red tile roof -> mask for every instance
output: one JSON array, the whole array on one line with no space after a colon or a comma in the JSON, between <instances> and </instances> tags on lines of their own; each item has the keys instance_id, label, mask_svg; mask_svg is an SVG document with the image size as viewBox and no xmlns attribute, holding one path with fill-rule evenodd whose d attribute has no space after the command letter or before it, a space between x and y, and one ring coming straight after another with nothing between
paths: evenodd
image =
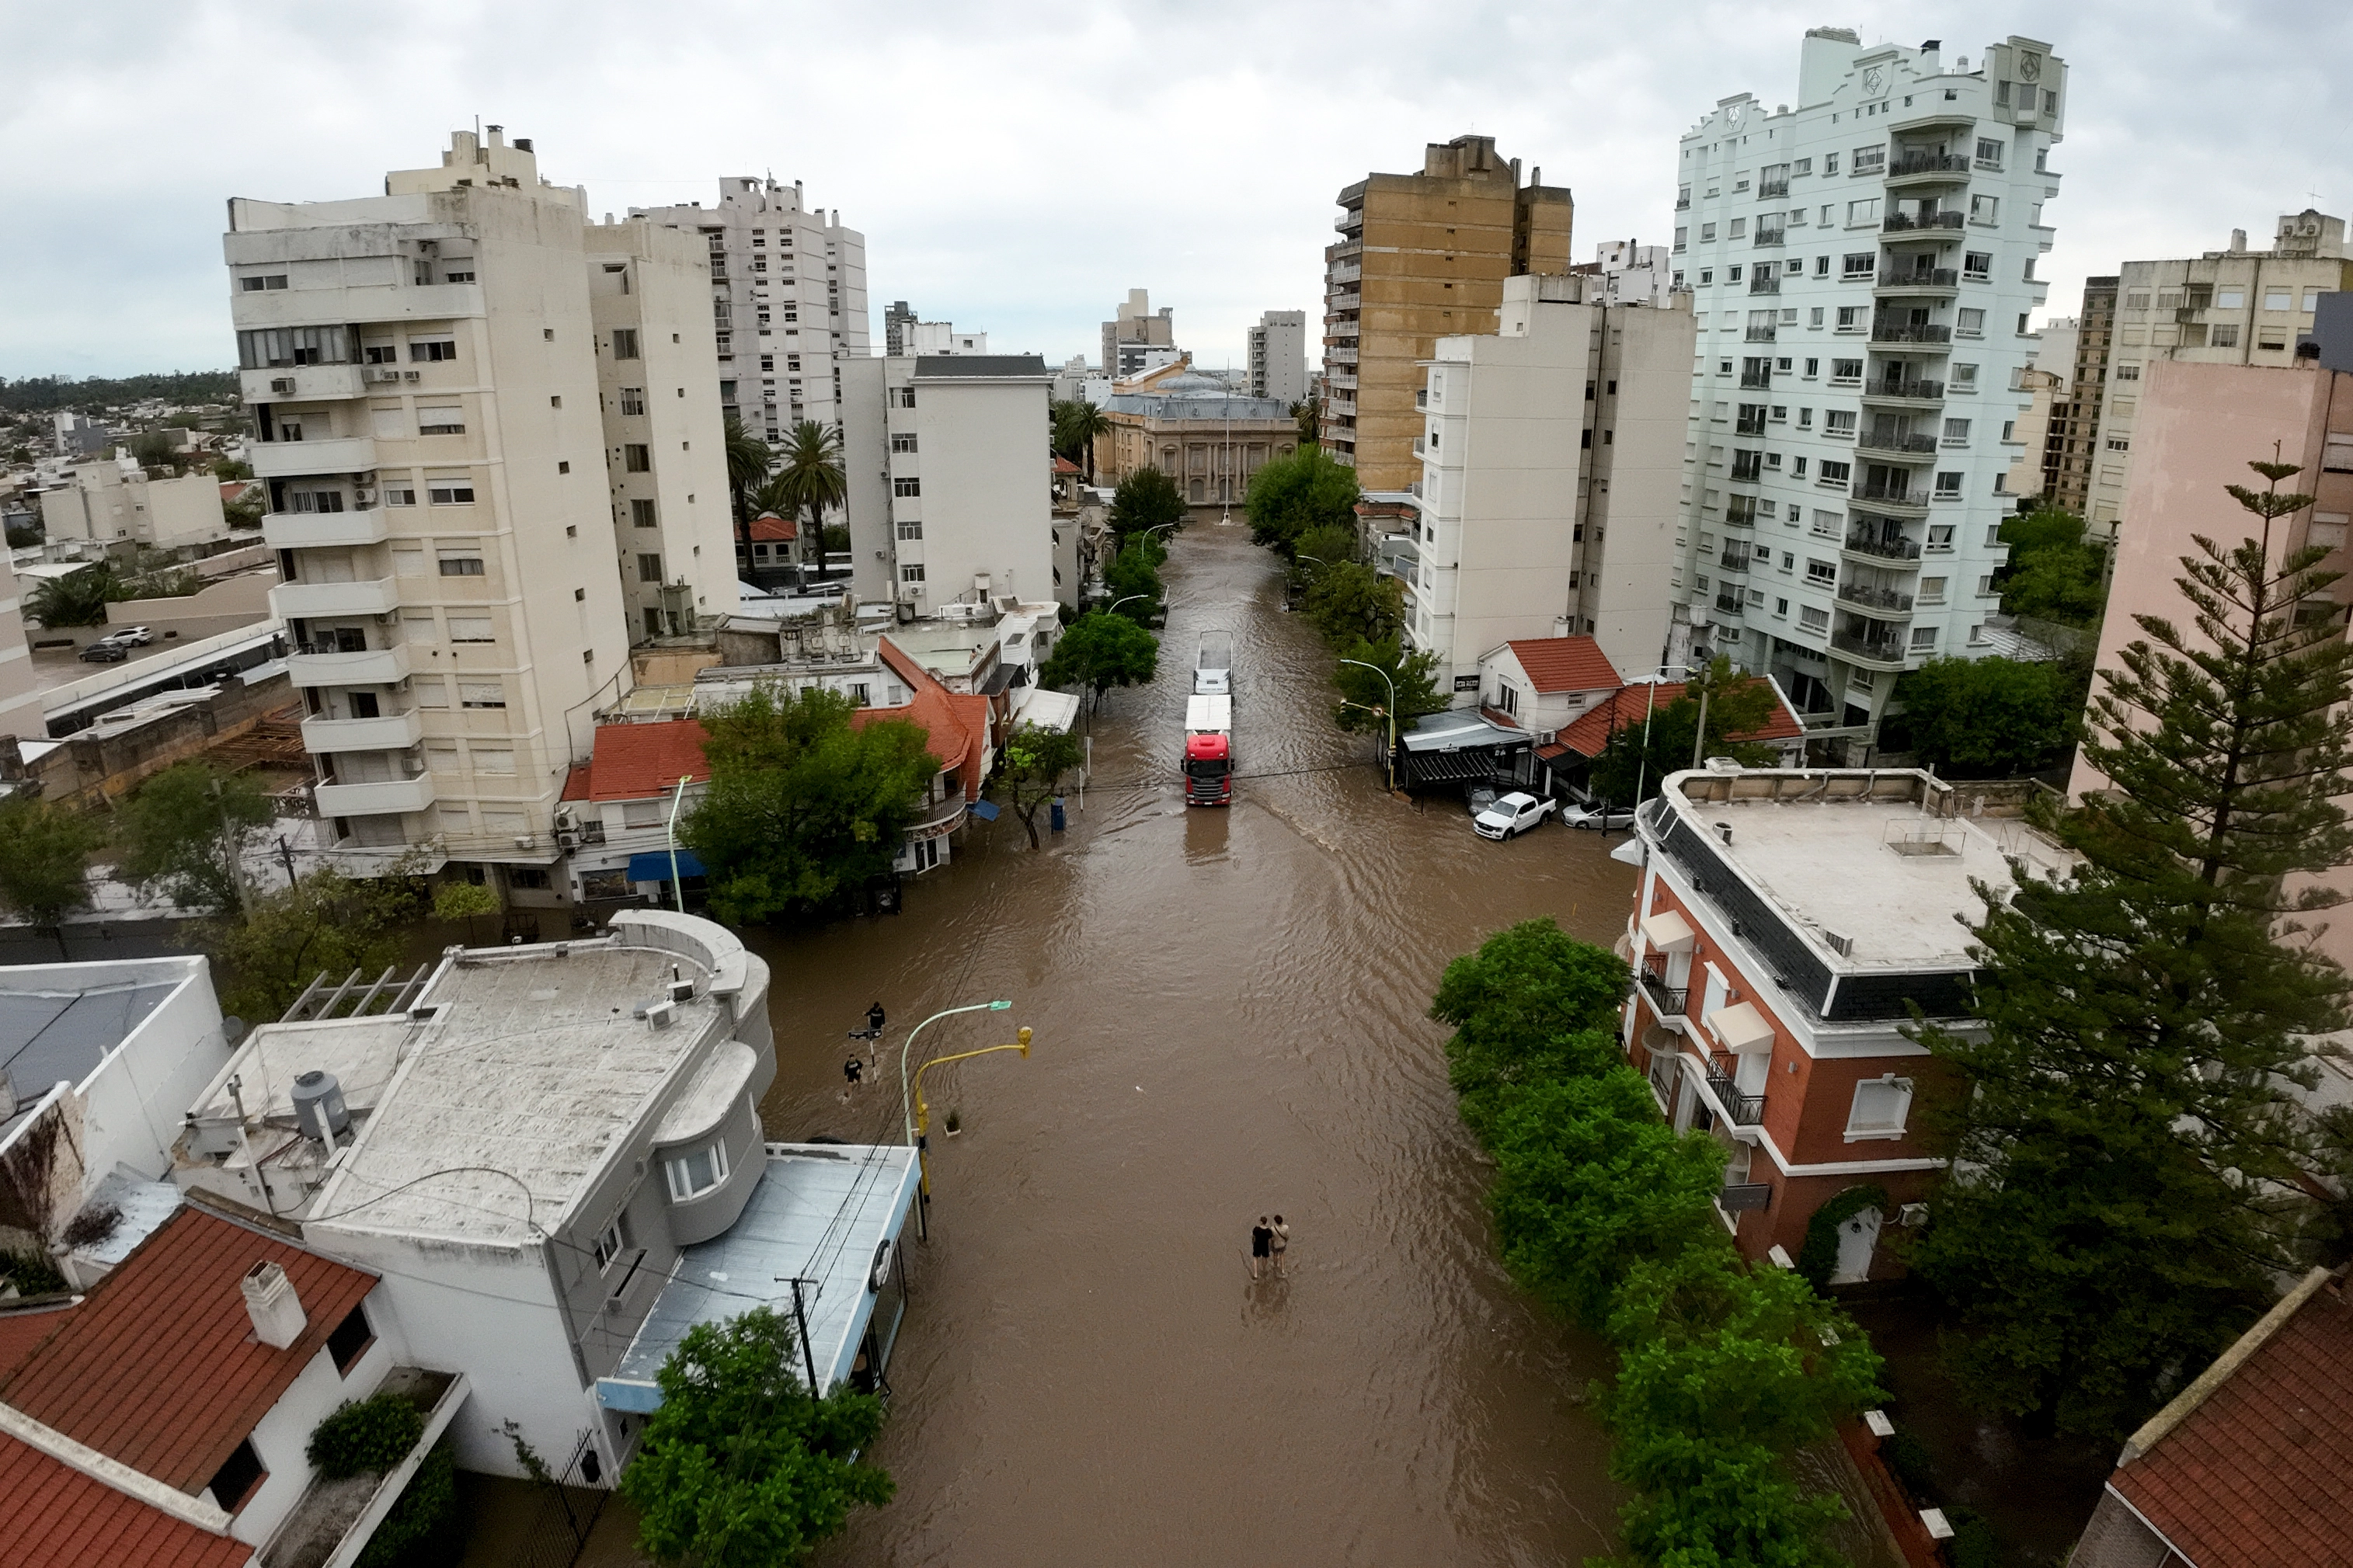
<instances>
[{"instance_id":1,"label":"red tile roof","mask_svg":"<svg viewBox=\"0 0 2353 1568\"><path fill-rule=\"evenodd\" d=\"M967 800L977 797L985 762L989 704L986 696L952 694L938 679L885 636L879 640L878 654L881 662L907 684L911 700L902 708L866 708L852 716L854 725L887 719L910 719L924 726L930 736L928 750L941 761L943 771L954 767Z\"/></svg>"},{"instance_id":2,"label":"red tile roof","mask_svg":"<svg viewBox=\"0 0 2353 1568\"><path fill-rule=\"evenodd\" d=\"M1511 640L1507 645L1536 690L1543 693L1607 689L1620 686L1623 680L1592 637L1584 635L1549 638Z\"/></svg>"},{"instance_id":3,"label":"red tile roof","mask_svg":"<svg viewBox=\"0 0 2353 1568\"><path fill-rule=\"evenodd\" d=\"M0 1498L5 1498L9 1526L0 1532L0 1568L240 1568L253 1558L254 1547L231 1538L213 1534L84 1474L13 1436L0 1436Z\"/></svg>"},{"instance_id":4,"label":"red tile roof","mask_svg":"<svg viewBox=\"0 0 2353 1568\"><path fill-rule=\"evenodd\" d=\"M190 1206L174 1215L71 1310L55 1315L56 1328L0 1377L0 1401L83 1444L192 1496L203 1489L376 1282L376 1277ZM266 1260L284 1268L308 1317L304 1332L285 1351L258 1341L239 1288L244 1274Z\"/></svg>"},{"instance_id":5,"label":"red tile roof","mask_svg":"<svg viewBox=\"0 0 2353 1568\"><path fill-rule=\"evenodd\" d=\"M753 520L749 525L749 538L754 542L790 542L797 540L797 521L768 511Z\"/></svg>"},{"instance_id":6,"label":"red tile roof","mask_svg":"<svg viewBox=\"0 0 2353 1568\"><path fill-rule=\"evenodd\" d=\"M2337 1568L2353 1557L2353 1310L2340 1278L2316 1289L2183 1417L2114 1473L2109 1485L2200 1568Z\"/></svg>"},{"instance_id":7,"label":"red tile roof","mask_svg":"<svg viewBox=\"0 0 2353 1568\"><path fill-rule=\"evenodd\" d=\"M1076 475L1083 472L1079 465L1056 454L1054 458L1052 471L1058 475Z\"/></svg>"},{"instance_id":8,"label":"red tile roof","mask_svg":"<svg viewBox=\"0 0 2353 1568\"><path fill-rule=\"evenodd\" d=\"M1614 731L1641 725L1652 706L1662 710L1684 696L1687 682L1659 682L1653 698L1651 687L1641 684L1624 686L1591 708L1558 733L1556 745L1540 749L1539 754L1550 759L1568 751L1588 758L1599 758ZM1743 741L1785 740L1803 735L1803 727L1776 687L1776 705L1768 721L1754 731L1729 738Z\"/></svg>"},{"instance_id":9,"label":"red tile roof","mask_svg":"<svg viewBox=\"0 0 2353 1568\"><path fill-rule=\"evenodd\" d=\"M591 763L571 770L562 798L603 801L651 799L668 793L683 774L697 783L707 782L711 772L703 752L705 732L698 721L684 719L645 723L599 724L595 732Z\"/></svg>"}]
</instances>

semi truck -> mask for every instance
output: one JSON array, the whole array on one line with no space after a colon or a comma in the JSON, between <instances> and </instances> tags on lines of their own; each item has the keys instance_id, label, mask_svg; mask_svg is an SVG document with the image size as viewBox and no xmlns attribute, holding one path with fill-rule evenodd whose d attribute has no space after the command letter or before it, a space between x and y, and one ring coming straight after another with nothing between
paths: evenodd
<instances>
[{"instance_id":1,"label":"semi truck","mask_svg":"<svg viewBox=\"0 0 2353 1568\"><path fill-rule=\"evenodd\" d=\"M1199 694L1187 698L1183 768L1187 805L1229 805L1231 801L1233 773L1232 698L1224 694Z\"/></svg>"},{"instance_id":2,"label":"semi truck","mask_svg":"<svg viewBox=\"0 0 2353 1568\"><path fill-rule=\"evenodd\" d=\"M1211 630L1200 634L1192 692L1198 695L1230 695L1232 666L1231 637L1229 632Z\"/></svg>"}]
</instances>

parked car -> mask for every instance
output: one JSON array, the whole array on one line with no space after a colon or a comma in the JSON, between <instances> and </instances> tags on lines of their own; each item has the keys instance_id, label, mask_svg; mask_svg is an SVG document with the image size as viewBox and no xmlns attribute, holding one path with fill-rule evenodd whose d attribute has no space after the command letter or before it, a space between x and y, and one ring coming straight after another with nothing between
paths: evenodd
<instances>
[{"instance_id":1,"label":"parked car","mask_svg":"<svg viewBox=\"0 0 2353 1568\"><path fill-rule=\"evenodd\" d=\"M1498 792L1492 784L1472 784L1465 786L1465 797L1469 814L1475 819L1493 805Z\"/></svg>"},{"instance_id":2,"label":"parked car","mask_svg":"<svg viewBox=\"0 0 2353 1568\"><path fill-rule=\"evenodd\" d=\"M104 639L131 646L147 646L154 640L154 635L150 627L143 626L132 626L116 628Z\"/></svg>"},{"instance_id":3,"label":"parked car","mask_svg":"<svg viewBox=\"0 0 2353 1568\"><path fill-rule=\"evenodd\" d=\"M1560 813L1559 820L1568 827L1609 831L1630 827L1635 815L1630 808L1588 805L1572 805Z\"/></svg>"},{"instance_id":4,"label":"parked car","mask_svg":"<svg viewBox=\"0 0 2353 1568\"><path fill-rule=\"evenodd\" d=\"M131 650L127 645L101 638L85 647L77 657L82 661L106 663L120 662L129 659Z\"/></svg>"},{"instance_id":5,"label":"parked car","mask_svg":"<svg viewBox=\"0 0 2353 1568\"><path fill-rule=\"evenodd\" d=\"M1550 798L1540 799L1523 792L1514 792L1498 797L1489 808L1477 816L1473 821L1474 829L1480 837L1497 840L1507 839L1539 825L1557 803Z\"/></svg>"}]
</instances>

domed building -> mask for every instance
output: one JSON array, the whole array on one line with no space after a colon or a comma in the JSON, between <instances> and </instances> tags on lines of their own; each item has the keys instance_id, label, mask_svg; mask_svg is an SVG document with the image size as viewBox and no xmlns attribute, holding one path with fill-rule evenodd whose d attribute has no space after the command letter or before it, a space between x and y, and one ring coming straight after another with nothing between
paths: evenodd
<instances>
[{"instance_id":1,"label":"domed building","mask_svg":"<svg viewBox=\"0 0 2353 1568\"><path fill-rule=\"evenodd\" d=\"M1176 479L1185 498L1194 505L1217 506L1242 501L1250 475L1271 459L1293 454L1299 444L1297 421L1282 400L1239 395L1222 380L1194 370L1189 356L1182 361L1115 384L1103 409L1107 427L1096 438L1096 483L1109 487L1139 469L1157 467Z\"/></svg>"}]
</instances>

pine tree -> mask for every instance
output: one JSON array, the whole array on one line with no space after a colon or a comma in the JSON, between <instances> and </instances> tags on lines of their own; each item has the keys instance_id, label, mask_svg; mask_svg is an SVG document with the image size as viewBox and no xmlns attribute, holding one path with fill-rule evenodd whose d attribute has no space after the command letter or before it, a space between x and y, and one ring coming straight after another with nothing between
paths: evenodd
<instances>
[{"instance_id":1,"label":"pine tree","mask_svg":"<svg viewBox=\"0 0 2353 1568\"><path fill-rule=\"evenodd\" d=\"M2316 548L2274 549L2274 537L2313 498L2278 490L2295 464L2252 463L2267 488L2228 487L2260 531L2231 549L2198 535L2177 584L2193 612L2192 631L2148 614L2089 707L2084 755L2108 781L2071 813L2046 812L2041 824L2083 858L2057 880L2018 870L1975 929L1981 1042L1925 1026L1919 1037L1975 1086L1946 1119L1957 1162L1918 1251L1917 1265L1964 1312L1954 1352L1968 1382L1989 1405L2079 1432L2116 1436L2198 1370L2261 1308L2266 1271L2294 1266L2309 1208L2295 1195L2311 1133L2292 1096L2315 1081L2310 1040L2347 1025L2348 976L2312 948L2303 917L2337 906L2345 895L2300 879L2353 861L2353 830L2345 813L2353 666Z\"/></svg>"}]
</instances>

